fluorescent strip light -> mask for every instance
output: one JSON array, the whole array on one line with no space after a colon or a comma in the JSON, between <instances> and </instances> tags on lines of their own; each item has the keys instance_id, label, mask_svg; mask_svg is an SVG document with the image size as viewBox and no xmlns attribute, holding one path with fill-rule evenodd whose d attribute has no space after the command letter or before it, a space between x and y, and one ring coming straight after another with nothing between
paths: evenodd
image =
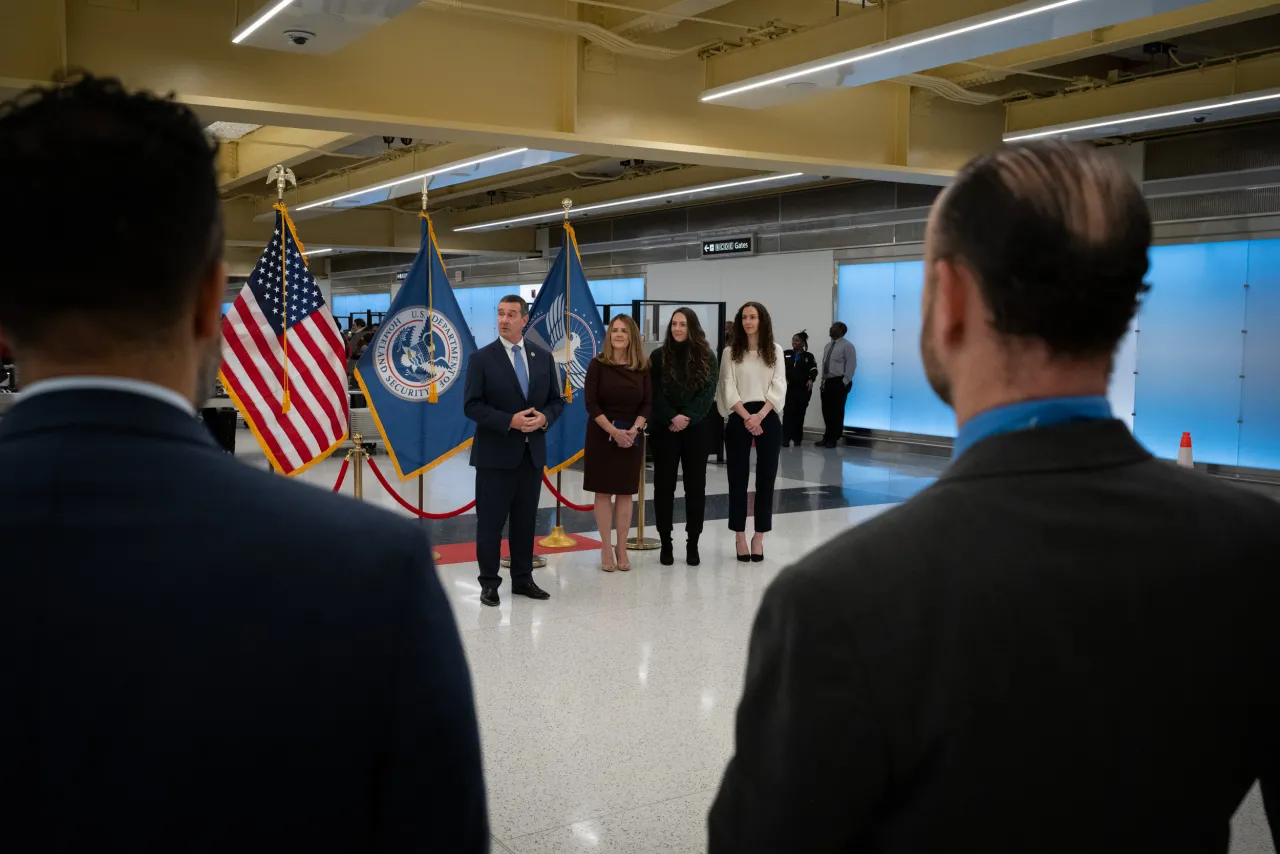
<instances>
[{"instance_id":1,"label":"fluorescent strip light","mask_svg":"<svg viewBox=\"0 0 1280 854\"><path fill-rule=\"evenodd\" d=\"M332 252L335 251L331 248L325 248L316 250L309 251L303 253L308 257L312 257L316 255Z\"/></svg>"},{"instance_id":2,"label":"fluorescent strip light","mask_svg":"<svg viewBox=\"0 0 1280 854\"><path fill-rule=\"evenodd\" d=\"M679 190L645 195L624 199L576 207L570 210L570 216L627 205L643 204L649 202L669 198L747 186L793 178L802 177L805 173L791 173L736 181L726 182ZM546 212L467 226L453 229L456 232L483 230L548 219L563 215L563 211L548 211Z\"/></svg>"},{"instance_id":3,"label":"fluorescent strip light","mask_svg":"<svg viewBox=\"0 0 1280 854\"><path fill-rule=\"evenodd\" d=\"M1280 92L1268 95L1238 99L1210 105L1203 105L1157 113L1104 121L1083 125L1062 127L1052 130L1013 135L1004 137L1004 142L1017 142L1053 136L1063 136L1078 132L1121 125L1191 114L1203 113L1221 109L1266 101L1280 99Z\"/></svg>"},{"instance_id":4,"label":"fluorescent strip light","mask_svg":"<svg viewBox=\"0 0 1280 854\"><path fill-rule=\"evenodd\" d=\"M233 37L232 41L235 45L240 43L251 35L264 24L287 7L292 4L293 0L282 0L279 2L241 33L237 36Z\"/></svg>"},{"instance_id":5,"label":"fluorescent strip light","mask_svg":"<svg viewBox=\"0 0 1280 854\"><path fill-rule=\"evenodd\" d=\"M873 59L912 48L976 31L1072 5L1086 0L1059 0L1057 2L949 31L932 35L864 54L827 63L822 65L780 75L702 96L701 101L708 102L837 68L842 66Z\"/></svg>"},{"instance_id":6,"label":"fluorescent strip light","mask_svg":"<svg viewBox=\"0 0 1280 854\"><path fill-rule=\"evenodd\" d=\"M388 182L363 188L355 191L305 204L296 208L299 212L335 203L402 184L427 178L482 164L491 161L528 152L529 148L520 148L453 164L413 174Z\"/></svg>"}]
</instances>

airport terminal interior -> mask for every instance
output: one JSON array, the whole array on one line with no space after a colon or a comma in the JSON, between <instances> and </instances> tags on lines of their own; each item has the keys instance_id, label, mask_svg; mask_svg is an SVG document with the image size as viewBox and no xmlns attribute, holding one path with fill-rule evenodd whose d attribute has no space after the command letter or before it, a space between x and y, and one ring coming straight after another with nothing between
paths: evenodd
<instances>
[{"instance_id":1,"label":"airport terminal interior","mask_svg":"<svg viewBox=\"0 0 1280 854\"><path fill-rule=\"evenodd\" d=\"M782 346L803 329L820 362L832 322L844 323L858 360L836 447L815 447L825 428L816 384L804 416L804 443L783 448L764 561L736 561L723 456L711 453L701 565L684 563L684 497L677 486L674 566L637 547L630 572L601 573L597 535L578 461L558 474L565 506L544 488L535 532L539 541L561 527L570 546L538 546L546 602L503 594L499 608L481 606L475 551L474 477L464 450L402 480L359 383L351 379L349 434L325 460L294 472L300 481L424 520L470 663L480 723L494 850L508 854L698 852L706 849L706 816L730 754L752 622L769 581L823 542L927 489L949 465L956 422L926 381L920 351L924 228L931 204L969 158L1007 142L1057 137L1104 148L1140 183L1155 224L1150 289L1116 357L1109 395L1112 410L1156 456L1195 467L1280 500L1280 6L1271 0L11 0L0 0L0 98L80 68L175 97L192 108L216 140L230 276L224 310L229 313L264 263L282 202L316 286L357 361L376 338L424 245L424 209L441 258L459 322L480 348L496 339L498 300L514 292L535 304L560 253L576 251L598 316L632 315L652 353L679 305L695 311L713 347L724 345L724 325L748 299L765 305ZM235 401L219 386L202 411L211 431L248 466L274 465ZM1256 790L1242 803L1233 825L1232 854L1275 854ZM643 479L632 536L654 539L651 464ZM109 216L111 204L88 187L67 214ZM7 364L0 375L0 413L21 396L21 377Z\"/></svg>"}]
</instances>

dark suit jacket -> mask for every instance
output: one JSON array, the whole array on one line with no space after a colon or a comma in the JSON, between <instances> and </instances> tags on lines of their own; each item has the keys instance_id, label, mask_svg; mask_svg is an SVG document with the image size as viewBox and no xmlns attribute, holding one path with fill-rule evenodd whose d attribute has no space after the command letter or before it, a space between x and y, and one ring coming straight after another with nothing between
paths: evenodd
<instances>
[{"instance_id":1,"label":"dark suit jacket","mask_svg":"<svg viewBox=\"0 0 1280 854\"><path fill-rule=\"evenodd\" d=\"M527 444L536 467L540 472L546 464L546 443L544 430L527 434L509 427L514 413L533 407L546 416L548 429L555 422L563 408L561 377L549 352L533 344L526 338L524 342L529 368L529 397L522 393L515 370L501 340L497 340L476 351L469 359L467 369L464 410L467 417L476 422L477 427L470 458L471 465L480 468L514 469L520 464Z\"/></svg>"},{"instance_id":2,"label":"dark suit jacket","mask_svg":"<svg viewBox=\"0 0 1280 854\"><path fill-rule=\"evenodd\" d=\"M912 852L1020 852L1226 852L1230 818L1250 786L1261 776L1274 821L1280 801L1280 503L1151 458L1118 420L1011 433L986 439L962 455L939 482L902 506L849 531L783 572L766 593L752 636L745 690L738 713L737 748L710 817L711 852Z\"/></svg>"},{"instance_id":3,"label":"dark suit jacket","mask_svg":"<svg viewBox=\"0 0 1280 854\"><path fill-rule=\"evenodd\" d=\"M220 451L201 424L168 404L137 395L107 391L67 391L23 400L0 421L0 837L8 851L257 852L488 851L489 837L471 685L455 624L420 528L370 507L248 467Z\"/></svg>"}]
</instances>

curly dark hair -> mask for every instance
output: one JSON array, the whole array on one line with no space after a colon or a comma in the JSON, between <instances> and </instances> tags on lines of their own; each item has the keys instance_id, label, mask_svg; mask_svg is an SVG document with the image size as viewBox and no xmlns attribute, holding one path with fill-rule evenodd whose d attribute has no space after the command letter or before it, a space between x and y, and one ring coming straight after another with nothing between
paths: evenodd
<instances>
[{"instance_id":1,"label":"curly dark hair","mask_svg":"<svg viewBox=\"0 0 1280 854\"><path fill-rule=\"evenodd\" d=\"M732 361L741 363L748 348L748 337L742 323L743 311L749 307L755 309L759 317L758 336L759 355L766 365L773 367L776 361L774 338L771 318L766 308L760 302L750 301L742 305L735 316L729 343Z\"/></svg>"},{"instance_id":2,"label":"curly dark hair","mask_svg":"<svg viewBox=\"0 0 1280 854\"><path fill-rule=\"evenodd\" d=\"M1139 187L1114 158L1091 146L1044 140L1008 146L978 157L965 166L938 203L932 237L934 259L962 263L973 272L993 319L993 328L1001 334L1042 340L1054 355L1071 358L1111 355L1125 333L1149 287L1145 282L1152 231L1150 214Z\"/></svg>"},{"instance_id":3,"label":"curly dark hair","mask_svg":"<svg viewBox=\"0 0 1280 854\"><path fill-rule=\"evenodd\" d=\"M702 388L713 376L714 355L696 313L690 307L682 306L673 311L662 346L662 383L664 388L675 390L690 391ZM687 322L688 336L685 342L676 342L670 333L676 313L683 315Z\"/></svg>"},{"instance_id":4,"label":"curly dark hair","mask_svg":"<svg viewBox=\"0 0 1280 854\"><path fill-rule=\"evenodd\" d=\"M216 146L191 110L168 97L126 90L119 80L77 72L50 87L33 88L0 105L0 185L5 191L0 212L0 253L6 260L5 274L0 277L0 323L17 345L39 348L50 343L64 322L73 320L94 330L92 348L155 342L191 309L223 251L223 232L215 164ZM104 202L99 216L78 203L87 193ZM75 345L58 335L60 349Z\"/></svg>"}]
</instances>

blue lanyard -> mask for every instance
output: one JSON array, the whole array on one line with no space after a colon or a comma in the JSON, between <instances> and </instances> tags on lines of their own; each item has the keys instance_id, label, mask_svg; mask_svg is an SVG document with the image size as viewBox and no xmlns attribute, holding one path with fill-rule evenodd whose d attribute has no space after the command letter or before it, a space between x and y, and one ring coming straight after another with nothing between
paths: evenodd
<instances>
[{"instance_id":1,"label":"blue lanyard","mask_svg":"<svg viewBox=\"0 0 1280 854\"><path fill-rule=\"evenodd\" d=\"M953 458L957 458L972 446L985 439L999 434L1058 425L1073 422L1111 419L1113 415L1107 398L1100 396L1066 397L1028 401L995 408L976 415L961 427L954 444Z\"/></svg>"}]
</instances>

